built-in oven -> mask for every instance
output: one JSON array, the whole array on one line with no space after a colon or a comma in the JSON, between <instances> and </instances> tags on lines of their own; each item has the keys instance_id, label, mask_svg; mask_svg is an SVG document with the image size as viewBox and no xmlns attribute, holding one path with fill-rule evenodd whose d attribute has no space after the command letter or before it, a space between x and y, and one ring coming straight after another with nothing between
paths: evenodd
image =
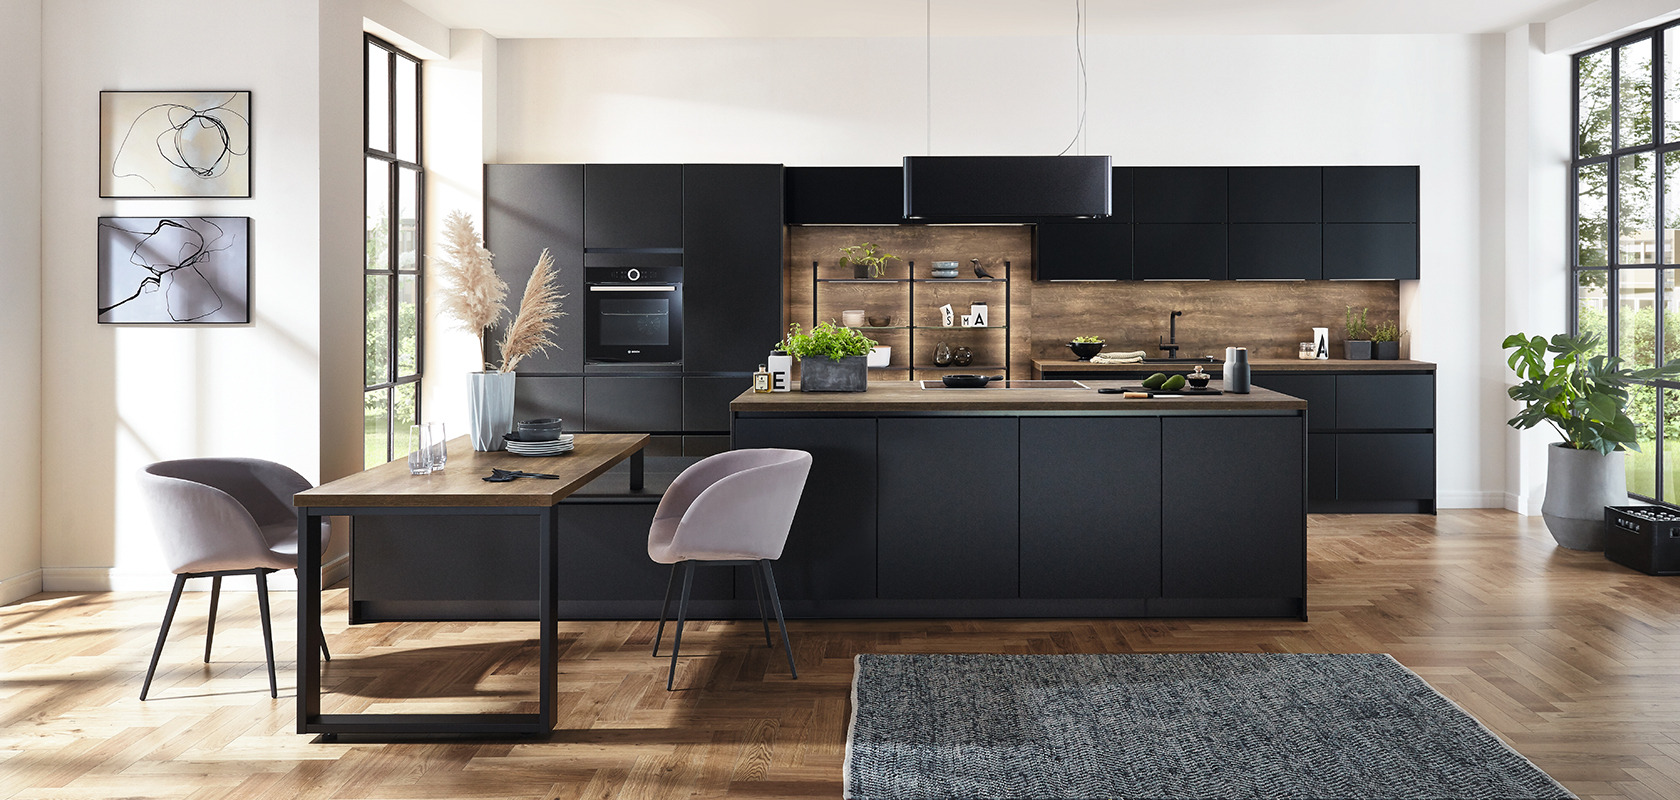
<instances>
[{"instance_id":1,"label":"built-in oven","mask_svg":"<svg viewBox=\"0 0 1680 800\"><path fill-rule=\"evenodd\" d=\"M595 363L680 363L682 359L682 267L591 267L586 269L586 360Z\"/></svg>"}]
</instances>

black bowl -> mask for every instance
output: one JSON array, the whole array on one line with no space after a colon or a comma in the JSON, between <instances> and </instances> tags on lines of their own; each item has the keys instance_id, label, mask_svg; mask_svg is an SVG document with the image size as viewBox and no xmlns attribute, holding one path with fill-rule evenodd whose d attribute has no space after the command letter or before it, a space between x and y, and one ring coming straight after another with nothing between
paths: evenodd
<instances>
[{"instance_id":1,"label":"black bowl","mask_svg":"<svg viewBox=\"0 0 1680 800\"><path fill-rule=\"evenodd\" d=\"M1070 342L1068 346L1080 361L1088 361L1103 349L1104 343L1098 342L1094 343L1082 342Z\"/></svg>"}]
</instances>

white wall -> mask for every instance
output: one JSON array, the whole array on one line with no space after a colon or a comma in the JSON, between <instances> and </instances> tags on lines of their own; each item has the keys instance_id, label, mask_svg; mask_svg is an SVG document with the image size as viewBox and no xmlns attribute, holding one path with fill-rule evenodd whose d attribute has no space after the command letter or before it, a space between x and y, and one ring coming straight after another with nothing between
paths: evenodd
<instances>
[{"instance_id":1,"label":"white wall","mask_svg":"<svg viewBox=\"0 0 1680 800\"><path fill-rule=\"evenodd\" d=\"M1402 324L1411 330L1410 357L1438 362L1439 495L1442 507L1504 504L1506 457L1498 386L1483 377L1502 367L1497 340L1480 320L1504 318L1503 284L1482 271L1500 246L1501 37L1435 36L1091 37L1089 117L1083 151L1138 165L1417 164L1422 168L1421 280L1402 285ZM934 39L930 106L923 42L914 38L846 40L792 39L506 40L500 41L497 149L500 162L641 162L752 161L807 165L891 165L907 154L944 154L1055 154L1069 143L1075 126L1074 55L1067 37Z\"/></svg>"},{"instance_id":2,"label":"white wall","mask_svg":"<svg viewBox=\"0 0 1680 800\"><path fill-rule=\"evenodd\" d=\"M46 180L41 192L42 270L42 430L54 432L39 464L47 480L42 495L44 581L48 590L161 588L169 582L132 476L147 461L213 455L253 456L284 462L315 481L360 469L360 82L342 79L360 73L360 14L332 1L234 4L212 0L51 0L43 17L43 91L53 115L40 157ZM95 324L95 227L99 216L153 216L187 214L251 217L251 324L239 326L113 326ZM99 90L246 89L253 91L252 199L101 200L97 188Z\"/></svg>"},{"instance_id":3,"label":"white wall","mask_svg":"<svg viewBox=\"0 0 1680 800\"><path fill-rule=\"evenodd\" d=\"M0 440L6 443L5 457L0 459L0 604L12 602L41 590L40 484L38 468L41 449L41 397L38 379L41 363L41 217L40 213L42 104L41 99L41 0L0 0L0 91L0 143L0 187L0 243L4 243L4 255L0 257L0 376Z\"/></svg>"}]
</instances>

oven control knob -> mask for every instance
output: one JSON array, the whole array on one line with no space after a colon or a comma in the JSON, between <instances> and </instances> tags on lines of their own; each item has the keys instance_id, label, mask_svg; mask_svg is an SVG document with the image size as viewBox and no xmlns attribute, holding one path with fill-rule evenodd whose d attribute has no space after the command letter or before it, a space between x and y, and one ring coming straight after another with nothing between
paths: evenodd
<instances>
[{"instance_id":1,"label":"oven control knob","mask_svg":"<svg viewBox=\"0 0 1680 800\"><path fill-rule=\"evenodd\" d=\"M636 281L640 279L642 273L637 269L633 268L628 270L627 277L630 281Z\"/></svg>"}]
</instances>

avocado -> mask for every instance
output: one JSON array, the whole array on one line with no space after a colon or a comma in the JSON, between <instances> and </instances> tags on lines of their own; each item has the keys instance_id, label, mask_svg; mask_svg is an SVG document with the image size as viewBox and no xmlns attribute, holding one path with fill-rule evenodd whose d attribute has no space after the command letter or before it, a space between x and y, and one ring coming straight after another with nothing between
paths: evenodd
<instances>
[{"instance_id":1,"label":"avocado","mask_svg":"<svg viewBox=\"0 0 1680 800\"><path fill-rule=\"evenodd\" d=\"M1142 383L1143 387L1149 389L1156 389L1161 388L1168 378L1164 373L1156 373L1146 378Z\"/></svg>"},{"instance_id":2,"label":"avocado","mask_svg":"<svg viewBox=\"0 0 1680 800\"><path fill-rule=\"evenodd\" d=\"M1166 380L1159 388L1168 391L1176 391L1182 389L1186 384L1186 378L1182 375L1174 375Z\"/></svg>"}]
</instances>

